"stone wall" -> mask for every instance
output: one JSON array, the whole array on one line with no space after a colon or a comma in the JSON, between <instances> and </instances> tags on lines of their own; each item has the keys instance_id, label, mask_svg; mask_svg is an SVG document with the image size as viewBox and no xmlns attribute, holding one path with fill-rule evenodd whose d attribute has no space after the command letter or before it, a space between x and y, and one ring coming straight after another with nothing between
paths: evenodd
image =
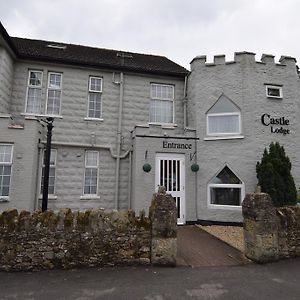
<instances>
[{"instance_id":1,"label":"stone wall","mask_svg":"<svg viewBox=\"0 0 300 300\"><path fill-rule=\"evenodd\" d=\"M258 193L254 194L247 194L243 204L244 229L245 249L245 255L252 260L261 263L275 261L282 258L287 258L300 256L300 206L292 206L276 208L273 204L269 195L264 193Z\"/></svg>"},{"instance_id":2,"label":"stone wall","mask_svg":"<svg viewBox=\"0 0 300 300\"><path fill-rule=\"evenodd\" d=\"M151 263L161 265L174 265L174 260L176 256L176 209L173 198L163 193L153 195L155 203L152 208L152 212L155 218L150 219L142 213L137 217L133 211L107 211L99 209L89 210L82 212L73 212L69 209L63 209L58 212L48 211L44 212L36 211L32 213L25 211L19 212L15 209L6 210L0 216L0 270L13 271L25 271L58 268L91 267L96 266L133 265L147 265ZM164 228L164 232L171 233L160 237L154 247L151 238L156 236L152 228L159 228ZM161 249L160 260L151 260L151 249L160 252L154 249ZM173 240L170 246L170 236Z\"/></svg>"}]
</instances>

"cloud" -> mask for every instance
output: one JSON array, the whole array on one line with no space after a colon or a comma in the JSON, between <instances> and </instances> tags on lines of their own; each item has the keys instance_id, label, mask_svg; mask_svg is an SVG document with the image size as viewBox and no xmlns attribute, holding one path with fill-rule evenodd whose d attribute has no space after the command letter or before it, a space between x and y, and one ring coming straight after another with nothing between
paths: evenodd
<instances>
[{"instance_id":1,"label":"cloud","mask_svg":"<svg viewBox=\"0 0 300 300\"><path fill-rule=\"evenodd\" d=\"M139 52L165 55L186 67L194 56L205 53L211 61L213 54L226 54L231 60L235 51L247 50L255 52L259 55L263 52L271 53L276 55L285 54L299 57L300 46L295 42L299 36L300 20L297 15L300 8L299 0L254 0L250 1L246 0L172 0L128 0L124 1L108 0L54 0L50 1L40 0L11 0L0 2L0 18L10 35L80 44Z\"/></svg>"}]
</instances>

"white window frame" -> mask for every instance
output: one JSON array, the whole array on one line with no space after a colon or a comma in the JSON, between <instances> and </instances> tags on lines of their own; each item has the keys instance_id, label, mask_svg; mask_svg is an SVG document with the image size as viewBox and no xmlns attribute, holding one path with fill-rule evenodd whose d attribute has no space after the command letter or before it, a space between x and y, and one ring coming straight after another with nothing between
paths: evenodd
<instances>
[{"instance_id":1,"label":"white window frame","mask_svg":"<svg viewBox=\"0 0 300 300\"><path fill-rule=\"evenodd\" d=\"M98 190L99 172L99 151L91 150L86 150L84 154L84 166L83 187L81 199L90 198L98 198ZM89 194L85 193L85 186L86 168L92 168L97 169L97 174L96 189L96 193L94 194ZM91 166L87 165L87 154L88 152L92 152L97 153L97 166Z\"/></svg>"},{"instance_id":2,"label":"white window frame","mask_svg":"<svg viewBox=\"0 0 300 300\"><path fill-rule=\"evenodd\" d=\"M172 121L171 123L165 122L159 122L151 121L151 112L149 109L149 124L159 124L163 125L167 124L167 125L171 124L174 125L175 123L175 86L172 84L150 83L150 102L153 100L160 100L172 102ZM172 94L172 99L168 99L156 97L152 97L152 86L163 86L172 87L173 95Z\"/></svg>"},{"instance_id":3,"label":"white window frame","mask_svg":"<svg viewBox=\"0 0 300 300\"><path fill-rule=\"evenodd\" d=\"M91 76L89 77L88 92L88 97L87 114L87 118L86 116L85 120L103 120L102 115L102 98L103 82L103 78L98 76ZM93 93L102 95L101 96L101 102L100 113L100 117L91 117L89 116L90 106L90 95ZM91 89L91 80L93 79L99 79L101 82L101 86L100 91L98 91Z\"/></svg>"},{"instance_id":4,"label":"white window frame","mask_svg":"<svg viewBox=\"0 0 300 300\"><path fill-rule=\"evenodd\" d=\"M229 166L225 164L210 180L210 181L215 177L227 166L230 170L241 182L240 184L236 184L212 183L208 183L207 186L207 204L208 208L217 209L224 209L241 210L242 208L242 203L245 197L245 185L243 181L240 178ZM241 197L239 206L233 205L224 205L212 204L211 201L211 189L213 188L237 188L241 189L241 194L240 192Z\"/></svg>"},{"instance_id":5,"label":"white window frame","mask_svg":"<svg viewBox=\"0 0 300 300\"><path fill-rule=\"evenodd\" d=\"M43 75L43 71L39 70L37 70L31 69L33 70L28 70L27 88L26 93L25 110L24 109L25 114L32 115L37 115L41 114L42 106L42 91ZM27 109L28 99L29 89L37 89L41 91L41 96L39 106L39 112L28 112ZM31 85L30 82L30 76L31 72L40 73L41 75L41 84L39 85Z\"/></svg>"},{"instance_id":6,"label":"white window frame","mask_svg":"<svg viewBox=\"0 0 300 300\"><path fill-rule=\"evenodd\" d=\"M52 198L57 198L55 197L56 193L56 176L57 158L57 149L51 149L51 153L53 151L55 154L54 164L51 164L51 156L50 159L50 169L53 168L54 168L54 189L53 193L49 193L49 189L48 191L48 195ZM42 173L43 175L43 169L45 168L44 161L45 163L45 158L46 150L43 151L42 164L41 182L40 186L41 194L41 196L43 192L42 187L43 182L43 178Z\"/></svg>"},{"instance_id":7,"label":"white window frame","mask_svg":"<svg viewBox=\"0 0 300 300\"><path fill-rule=\"evenodd\" d=\"M206 135L209 136L240 136L242 132L241 123L241 113L239 112L232 112L228 113L211 113L206 115ZM216 116L238 116L239 127L239 131L235 132L211 133L209 131L209 117L213 117Z\"/></svg>"},{"instance_id":8,"label":"white window frame","mask_svg":"<svg viewBox=\"0 0 300 300\"><path fill-rule=\"evenodd\" d=\"M282 99L283 97L282 91L282 87L281 86L267 85L266 86L266 96L269 98ZM277 89L279 92L279 96L269 95L268 90L269 89Z\"/></svg>"},{"instance_id":9,"label":"white window frame","mask_svg":"<svg viewBox=\"0 0 300 300\"><path fill-rule=\"evenodd\" d=\"M62 96L62 88L63 78L63 74L59 72L48 72L48 76L47 93L45 109L45 114L48 116L61 116L61 112ZM59 109L59 113L57 114L49 114L48 111L48 105L49 91L52 91L50 90L59 91L60 91L60 98ZM60 87L50 87L50 79L51 75L59 75L61 76Z\"/></svg>"},{"instance_id":10,"label":"white window frame","mask_svg":"<svg viewBox=\"0 0 300 300\"><path fill-rule=\"evenodd\" d=\"M9 200L9 196L11 187L12 175L13 158L14 149L14 145L13 144L5 143L0 143L0 146L10 146L11 148L11 157L10 162L0 162L0 165L3 166L10 166L11 168L10 176L10 180L9 191L8 196L1 196L0 194L0 202L3 201L7 201Z\"/></svg>"}]
</instances>

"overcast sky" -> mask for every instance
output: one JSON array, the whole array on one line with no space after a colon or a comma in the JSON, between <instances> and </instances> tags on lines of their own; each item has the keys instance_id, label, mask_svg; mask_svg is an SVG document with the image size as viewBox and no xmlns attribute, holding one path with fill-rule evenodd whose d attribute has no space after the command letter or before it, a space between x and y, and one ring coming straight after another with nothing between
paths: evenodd
<instances>
[{"instance_id":1,"label":"overcast sky","mask_svg":"<svg viewBox=\"0 0 300 300\"><path fill-rule=\"evenodd\" d=\"M234 51L249 51L257 53L256 57L259 61L262 53L274 54L277 62L281 55L290 55L300 60L300 0L168 0L41 0L0 0L0 19L3 25L11 36L39 39L93 46L112 49L163 55L171 59L189 69L189 63L196 55L206 55L209 62L213 61L213 55L220 54L226 54L227 60L232 60Z\"/></svg>"}]
</instances>

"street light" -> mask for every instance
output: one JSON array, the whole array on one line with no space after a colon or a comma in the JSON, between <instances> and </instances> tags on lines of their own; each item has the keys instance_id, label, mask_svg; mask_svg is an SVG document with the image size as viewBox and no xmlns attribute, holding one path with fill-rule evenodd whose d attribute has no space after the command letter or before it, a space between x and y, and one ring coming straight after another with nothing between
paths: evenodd
<instances>
[{"instance_id":1,"label":"street light","mask_svg":"<svg viewBox=\"0 0 300 300\"><path fill-rule=\"evenodd\" d=\"M45 122L47 125L47 139L45 155L45 165L44 169L43 188L42 208L43 212L47 210L48 202L48 196L49 180L50 164L51 146L52 132L54 119L51 117L47 117Z\"/></svg>"}]
</instances>

